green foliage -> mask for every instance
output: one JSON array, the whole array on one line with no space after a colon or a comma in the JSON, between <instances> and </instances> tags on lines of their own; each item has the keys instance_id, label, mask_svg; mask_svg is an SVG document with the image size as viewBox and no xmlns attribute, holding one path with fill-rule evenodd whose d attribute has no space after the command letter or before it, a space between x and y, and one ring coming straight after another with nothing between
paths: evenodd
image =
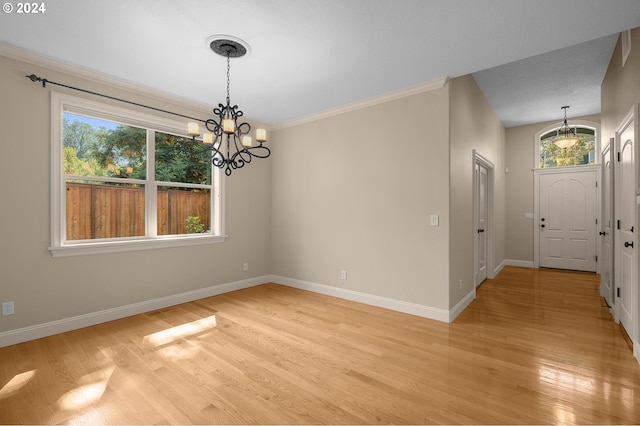
<instances>
[{"instance_id":1,"label":"green foliage","mask_svg":"<svg viewBox=\"0 0 640 426\"><path fill-rule=\"evenodd\" d=\"M572 147L563 149L554 144L552 136L541 140L540 145L540 160L539 167L543 168L590 164L593 162L593 155L589 155L595 151L595 141L593 135L580 135L580 140Z\"/></svg>"},{"instance_id":2,"label":"green foliage","mask_svg":"<svg viewBox=\"0 0 640 426\"><path fill-rule=\"evenodd\" d=\"M210 184L211 168L211 164L209 160L195 157L186 153L181 147L188 146L193 142L189 139L168 134L156 132L156 153L155 157L156 163L156 181L204 184Z\"/></svg>"},{"instance_id":3,"label":"green foliage","mask_svg":"<svg viewBox=\"0 0 640 426\"><path fill-rule=\"evenodd\" d=\"M95 159L91 158L83 160L79 159L75 148L71 146L65 146L63 154L64 158L64 170L65 174L69 174L81 176L106 176L106 171L102 169Z\"/></svg>"},{"instance_id":4,"label":"green foliage","mask_svg":"<svg viewBox=\"0 0 640 426\"><path fill-rule=\"evenodd\" d=\"M96 127L81 121L71 121L65 118L63 122L64 152L64 173L84 176L104 176L145 180L146 176L147 160L147 130L127 125L119 125L111 129ZM181 149L183 145L191 143L189 139L163 133L156 131L155 181L206 184L211 183L211 164L208 160L192 156Z\"/></svg>"},{"instance_id":5,"label":"green foliage","mask_svg":"<svg viewBox=\"0 0 640 426\"><path fill-rule=\"evenodd\" d=\"M186 218L186 233L192 234L195 233L204 233L205 231L204 226L205 225L200 223L200 218L197 216L190 216Z\"/></svg>"}]
</instances>

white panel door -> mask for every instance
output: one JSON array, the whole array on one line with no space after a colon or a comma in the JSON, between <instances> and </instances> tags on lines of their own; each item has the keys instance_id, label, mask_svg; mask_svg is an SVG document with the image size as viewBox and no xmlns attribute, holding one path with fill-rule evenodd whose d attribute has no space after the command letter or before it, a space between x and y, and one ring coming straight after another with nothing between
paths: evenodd
<instances>
[{"instance_id":1,"label":"white panel door","mask_svg":"<svg viewBox=\"0 0 640 426\"><path fill-rule=\"evenodd\" d=\"M617 133L617 137L619 157L616 167L617 172L616 179L616 228L615 245L616 267L615 271L616 289L616 315L630 336L633 332L633 299L635 292L636 281L635 242L636 204L635 183L634 132L633 120L630 120Z\"/></svg>"},{"instance_id":2,"label":"white panel door","mask_svg":"<svg viewBox=\"0 0 640 426\"><path fill-rule=\"evenodd\" d=\"M476 245L477 259L475 285L477 286L487 279L487 251L488 243L487 239L488 209L488 169L479 163L475 165L476 172L477 191L476 200L476 230L477 234Z\"/></svg>"},{"instance_id":3,"label":"white panel door","mask_svg":"<svg viewBox=\"0 0 640 426\"><path fill-rule=\"evenodd\" d=\"M540 266L544 267L596 272L597 236L597 171L591 171L539 174L539 198Z\"/></svg>"},{"instance_id":4,"label":"white panel door","mask_svg":"<svg viewBox=\"0 0 640 426\"><path fill-rule=\"evenodd\" d=\"M613 266L613 237L612 230L614 218L613 217L613 161L612 151L615 139L611 139L602 152L602 181L601 188L602 192L601 205L601 232L600 230L601 258L600 266L601 280L600 293L610 307L614 305L615 301L614 295Z\"/></svg>"}]
</instances>

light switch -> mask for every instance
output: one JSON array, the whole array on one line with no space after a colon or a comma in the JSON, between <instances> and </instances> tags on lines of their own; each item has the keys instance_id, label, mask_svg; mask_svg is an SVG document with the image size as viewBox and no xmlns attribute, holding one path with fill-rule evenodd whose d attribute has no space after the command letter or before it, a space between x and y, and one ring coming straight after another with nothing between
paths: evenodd
<instances>
[{"instance_id":1,"label":"light switch","mask_svg":"<svg viewBox=\"0 0 640 426\"><path fill-rule=\"evenodd\" d=\"M439 216L436 214L432 214L430 217L430 222L431 226L439 226Z\"/></svg>"}]
</instances>

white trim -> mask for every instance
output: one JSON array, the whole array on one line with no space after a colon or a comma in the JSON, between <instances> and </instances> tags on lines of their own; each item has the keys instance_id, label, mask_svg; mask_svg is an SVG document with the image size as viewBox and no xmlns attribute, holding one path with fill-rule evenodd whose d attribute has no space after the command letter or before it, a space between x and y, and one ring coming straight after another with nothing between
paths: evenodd
<instances>
[{"instance_id":1,"label":"white trim","mask_svg":"<svg viewBox=\"0 0 640 426\"><path fill-rule=\"evenodd\" d=\"M270 276L262 276L223 284L132 304L49 322L0 333L0 347L4 347L57 334L127 317L205 298L260 285L270 282Z\"/></svg>"},{"instance_id":2,"label":"white trim","mask_svg":"<svg viewBox=\"0 0 640 426\"><path fill-rule=\"evenodd\" d=\"M476 227L478 222L478 217L479 213L477 209L479 193L479 189L476 171L476 166L481 166L487 169L487 205L486 232L487 244L486 263L487 279L491 279L495 278L494 267L494 191L495 168L493 163L474 149L472 150L473 160L473 218L474 222L473 229L474 247L473 245L474 259L474 270L473 285L477 288L478 260L478 235Z\"/></svg>"},{"instance_id":3,"label":"white trim","mask_svg":"<svg viewBox=\"0 0 640 426\"><path fill-rule=\"evenodd\" d=\"M525 267L528 268L536 268L536 267L533 261L518 260L510 259L505 259L501 264L503 267L506 266Z\"/></svg>"},{"instance_id":4,"label":"white trim","mask_svg":"<svg viewBox=\"0 0 640 426\"><path fill-rule=\"evenodd\" d=\"M461 300L449 311L449 323L453 322L457 317L476 297L476 287L475 287Z\"/></svg>"},{"instance_id":5,"label":"white trim","mask_svg":"<svg viewBox=\"0 0 640 426\"><path fill-rule=\"evenodd\" d=\"M330 286L286 277L275 275L271 275L272 282L299 289L339 298L351 301L379 307L439 321L446 322L450 322L451 312L446 310L399 300Z\"/></svg>"},{"instance_id":6,"label":"white trim","mask_svg":"<svg viewBox=\"0 0 640 426\"><path fill-rule=\"evenodd\" d=\"M21 49L11 45L0 42L0 55L54 71L61 72L76 77L88 80L132 93L141 95L146 97L164 102L168 102L181 107L203 111L209 111L211 106L176 96L172 94L159 92L156 88L146 87L113 77L98 73L94 71L74 65L72 65ZM39 76L45 78L47 76Z\"/></svg>"},{"instance_id":7,"label":"white trim","mask_svg":"<svg viewBox=\"0 0 640 426\"><path fill-rule=\"evenodd\" d=\"M495 278L500 272L501 272L508 263L507 264L508 260L506 259L504 259L499 265L494 268L494 272L493 273Z\"/></svg>"},{"instance_id":8,"label":"white trim","mask_svg":"<svg viewBox=\"0 0 640 426\"><path fill-rule=\"evenodd\" d=\"M200 235L177 236L159 237L155 239L148 238L144 239L108 240L110 241L101 240L82 242L72 244L68 243L62 246L53 246L48 248L53 258L64 257L101 254L167 248L222 243L226 240L226 236L199 234Z\"/></svg>"},{"instance_id":9,"label":"white trim","mask_svg":"<svg viewBox=\"0 0 640 426\"><path fill-rule=\"evenodd\" d=\"M273 131L288 128L353 111L373 106L413 95L443 88L448 83L448 76L437 79L399 90L372 97L305 116L299 118L274 125L271 129Z\"/></svg>"}]
</instances>

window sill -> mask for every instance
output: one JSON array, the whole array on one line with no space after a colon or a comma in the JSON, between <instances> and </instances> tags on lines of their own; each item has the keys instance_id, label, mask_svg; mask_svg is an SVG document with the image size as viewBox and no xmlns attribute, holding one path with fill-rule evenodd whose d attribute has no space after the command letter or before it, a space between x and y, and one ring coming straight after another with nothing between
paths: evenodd
<instances>
[{"instance_id":1,"label":"window sill","mask_svg":"<svg viewBox=\"0 0 640 426\"><path fill-rule=\"evenodd\" d=\"M48 247L53 257L66 257L86 255L114 253L167 248L220 243L224 242L226 236L206 235L198 235L200 236L177 237L173 237L153 239L129 240L71 243L62 246Z\"/></svg>"}]
</instances>

